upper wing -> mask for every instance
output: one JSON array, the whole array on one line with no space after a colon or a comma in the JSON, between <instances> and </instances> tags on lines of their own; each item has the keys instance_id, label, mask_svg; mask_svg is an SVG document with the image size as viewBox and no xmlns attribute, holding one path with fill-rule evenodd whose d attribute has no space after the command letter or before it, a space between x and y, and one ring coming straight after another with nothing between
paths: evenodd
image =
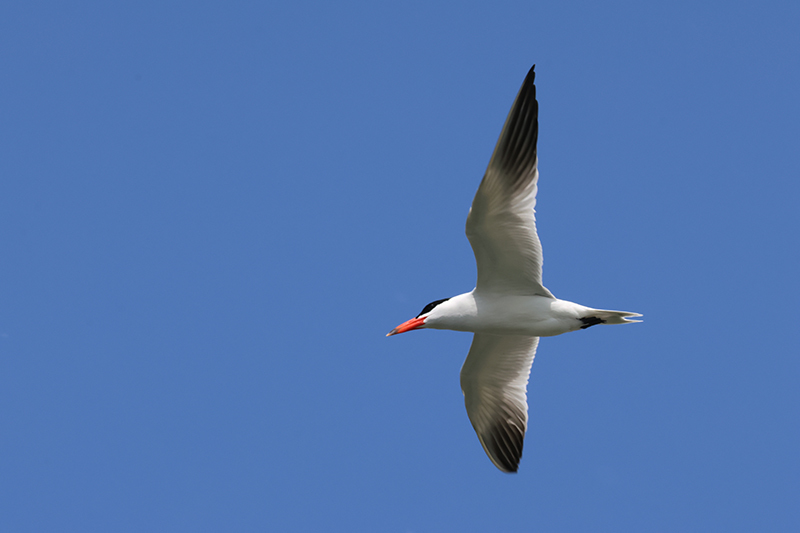
<instances>
[{"instance_id":1,"label":"upper wing","mask_svg":"<svg viewBox=\"0 0 800 533\"><path fill-rule=\"evenodd\" d=\"M529 72L510 111L483 179L474 199L466 222L466 233L475 254L478 271L477 289L486 291L554 297L542 284L542 251L535 224L534 209L536 201L538 173L537 167L538 107L534 82L535 73L533 67Z\"/></svg>"},{"instance_id":2,"label":"upper wing","mask_svg":"<svg viewBox=\"0 0 800 533\"><path fill-rule=\"evenodd\" d=\"M522 455L523 441L527 425L527 403L526 388L539 337L496 335L476 333L468 355L461 371L461 385L468 415L484 449L496 467L507 473L516 472Z\"/></svg>"}]
</instances>

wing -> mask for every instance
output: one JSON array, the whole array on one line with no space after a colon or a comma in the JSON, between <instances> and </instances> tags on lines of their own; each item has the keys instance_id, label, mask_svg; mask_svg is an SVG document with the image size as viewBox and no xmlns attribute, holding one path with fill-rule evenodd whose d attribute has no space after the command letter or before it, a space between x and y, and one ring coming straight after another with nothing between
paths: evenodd
<instances>
[{"instance_id":1,"label":"wing","mask_svg":"<svg viewBox=\"0 0 800 533\"><path fill-rule=\"evenodd\" d=\"M538 107L534 82L535 72L531 68L515 100L501 133L488 167L474 199L466 222L466 233L475 254L478 272L477 289L481 291L554 297L542 284L542 249L536 229L534 211L536 200L538 173L537 167Z\"/></svg>"},{"instance_id":2,"label":"wing","mask_svg":"<svg viewBox=\"0 0 800 533\"><path fill-rule=\"evenodd\" d=\"M522 455L523 441L527 425L527 403L526 388L539 337L496 335L476 333L468 355L461 371L461 385L469 418L486 453L497 468L508 473L516 472Z\"/></svg>"}]
</instances>

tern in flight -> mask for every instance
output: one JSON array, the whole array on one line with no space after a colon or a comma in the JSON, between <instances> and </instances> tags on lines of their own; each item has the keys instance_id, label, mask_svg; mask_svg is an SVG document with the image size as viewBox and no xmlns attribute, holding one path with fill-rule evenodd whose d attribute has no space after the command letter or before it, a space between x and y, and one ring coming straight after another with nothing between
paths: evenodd
<instances>
[{"instance_id":1,"label":"tern in flight","mask_svg":"<svg viewBox=\"0 0 800 533\"><path fill-rule=\"evenodd\" d=\"M595 309L556 298L542 283L542 249L536 229L534 211L536 200L538 173L537 166L538 104L536 97L534 65L527 75L510 111L467 217L466 233L474 252L478 270L476 287L470 292L428 303L420 314L393 329L387 336L425 328L474 332L474 338L460 376L468 416L487 455L499 470L509 473L516 472L521 458L528 417L526 389L533 360L540 337L557 335L601 324L622 324L640 322L628 318L642 316L636 313Z\"/></svg>"}]
</instances>

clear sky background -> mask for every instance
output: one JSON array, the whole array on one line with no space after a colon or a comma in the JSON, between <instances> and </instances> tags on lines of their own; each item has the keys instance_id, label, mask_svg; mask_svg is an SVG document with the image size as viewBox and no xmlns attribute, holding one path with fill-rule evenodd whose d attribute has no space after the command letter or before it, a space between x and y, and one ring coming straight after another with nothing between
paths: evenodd
<instances>
[{"instance_id":1,"label":"clear sky background","mask_svg":"<svg viewBox=\"0 0 800 533\"><path fill-rule=\"evenodd\" d=\"M800 282L800 3L786 2L437 2L4 2L0 13L0 530L17 532L434 531L797 531L800 527ZM486 458L466 416L458 376L472 335L438 330L383 337L431 301L473 289L475 263L463 230L467 212L515 94L534 62L540 106L538 222L545 253L544 282L557 296L586 305L644 313L642 325L602 327L542 340L529 384L530 424L519 474L503 475Z\"/></svg>"}]
</instances>

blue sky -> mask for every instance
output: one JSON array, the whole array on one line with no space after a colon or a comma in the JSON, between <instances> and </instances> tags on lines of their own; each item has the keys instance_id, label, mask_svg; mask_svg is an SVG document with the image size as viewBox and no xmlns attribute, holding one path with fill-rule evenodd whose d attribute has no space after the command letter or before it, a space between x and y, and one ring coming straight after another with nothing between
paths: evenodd
<instances>
[{"instance_id":1,"label":"blue sky","mask_svg":"<svg viewBox=\"0 0 800 533\"><path fill-rule=\"evenodd\" d=\"M0 13L0 531L549 531L796 531L800 526L800 366L797 316L800 213L800 6L795 2L281 2L4 2ZM463 229L467 211L518 87L534 62L540 106L538 223L545 254L544 284L559 297L591 306L642 312L646 321L631 327L599 327L541 341L529 384L530 422L520 472L501 474L485 456L467 418L457 378L471 335L429 330L385 339L385 333L432 301L472 289L476 267Z\"/></svg>"}]
</instances>

